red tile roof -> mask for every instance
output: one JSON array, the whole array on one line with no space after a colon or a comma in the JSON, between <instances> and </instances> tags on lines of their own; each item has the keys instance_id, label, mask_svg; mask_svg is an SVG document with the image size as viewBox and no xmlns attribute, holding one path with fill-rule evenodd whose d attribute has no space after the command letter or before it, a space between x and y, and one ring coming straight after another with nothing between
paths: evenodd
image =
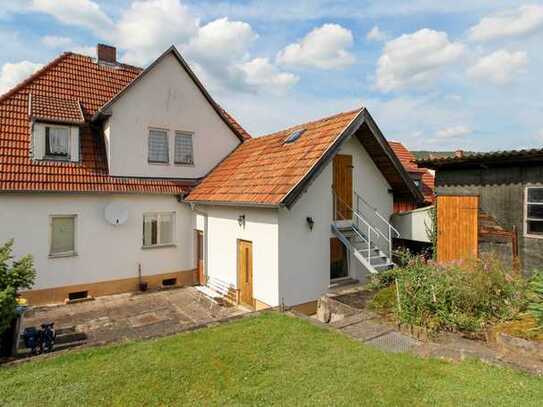
<instances>
[{"instance_id":1,"label":"red tile roof","mask_svg":"<svg viewBox=\"0 0 543 407\"><path fill-rule=\"evenodd\" d=\"M85 120L78 100L74 99L66 99L40 95L34 95L30 94L29 98L30 106L29 110L31 119L38 120L79 124L83 124Z\"/></svg>"},{"instance_id":2,"label":"red tile roof","mask_svg":"<svg viewBox=\"0 0 543 407\"><path fill-rule=\"evenodd\" d=\"M357 110L339 114L316 121L303 124L269 135L252 139L242 144L212 171L188 196L187 202L219 202L279 205L288 194L318 162L362 110ZM285 140L290 134L299 129L306 130L296 142L285 144Z\"/></svg>"},{"instance_id":3,"label":"red tile roof","mask_svg":"<svg viewBox=\"0 0 543 407\"><path fill-rule=\"evenodd\" d=\"M415 162L416 158L404 145L399 142L388 141L388 143L408 173L417 173L421 175L422 188L421 190L424 196L425 201L432 204L434 200L434 175L426 168L419 168Z\"/></svg>"},{"instance_id":4,"label":"red tile roof","mask_svg":"<svg viewBox=\"0 0 543 407\"><path fill-rule=\"evenodd\" d=\"M97 64L93 58L66 52L57 58L19 85L0 97L0 191L65 191L178 193L186 192L194 182L171 179L120 177L109 176L104 144L102 139L92 131L88 122L104 104L123 89L141 73L143 69L121 64L114 66L103 64ZM31 137L29 115L29 104L30 94L34 102L30 102L32 114L53 120L76 118L75 103L79 105L87 123L80 128L80 162L36 161L31 159L30 152Z\"/></svg>"}]
</instances>

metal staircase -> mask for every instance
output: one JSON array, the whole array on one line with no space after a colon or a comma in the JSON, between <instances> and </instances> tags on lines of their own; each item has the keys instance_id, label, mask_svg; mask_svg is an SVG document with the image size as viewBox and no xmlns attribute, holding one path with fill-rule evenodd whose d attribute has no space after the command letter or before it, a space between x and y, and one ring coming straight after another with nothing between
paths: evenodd
<instances>
[{"instance_id":1,"label":"metal staircase","mask_svg":"<svg viewBox=\"0 0 543 407\"><path fill-rule=\"evenodd\" d=\"M352 207L344 201L333 190L334 214L334 222L331 226L333 233L364 267L371 273L377 273L394 267L392 260L392 239L400 236L399 232L374 208L355 192L356 209Z\"/></svg>"}]
</instances>

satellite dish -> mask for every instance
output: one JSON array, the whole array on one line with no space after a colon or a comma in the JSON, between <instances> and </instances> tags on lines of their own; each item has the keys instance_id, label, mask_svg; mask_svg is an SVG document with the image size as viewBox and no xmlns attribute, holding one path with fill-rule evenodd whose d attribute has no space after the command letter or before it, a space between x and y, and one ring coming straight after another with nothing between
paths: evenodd
<instances>
[{"instance_id":1,"label":"satellite dish","mask_svg":"<svg viewBox=\"0 0 543 407\"><path fill-rule=\"evenodd\" d=\"M119 202L113 202L106 206L105 211L105 218L110 224L115 225L121 225L125 223L128 219L128 211L127 207L123 204Z\"/></svg>"}]
</instances>

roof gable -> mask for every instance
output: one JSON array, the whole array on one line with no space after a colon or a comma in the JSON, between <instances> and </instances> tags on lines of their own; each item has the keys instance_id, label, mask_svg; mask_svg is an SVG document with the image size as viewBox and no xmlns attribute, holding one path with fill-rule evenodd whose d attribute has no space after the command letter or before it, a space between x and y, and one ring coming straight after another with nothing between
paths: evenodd
<instances>
[{"instance_id":1,"label":"roof gable","mask_svg":"<svg viewBox=\"0 0 543 407\"><path fill-rule=\"evenodd\" d=\"M162 54L145 69L132 81L116 94L96 112L94 119L98 119L104 115L109 115L111 112L111 107L133 87L140 81L144 80L147 75L169 55L173 55L208 102L220 118L241 142L252 138L229 114L216 103L178 51L175 46L172 46Z\"/></svg>"},{"instance_id":2,"label":"roof gable","mask_svg":"<svg viewBox=\"0 0 543 407\"><path fill-rule=\"evenodd\" d=\"M64 53L0 97L0 191L130 192L161 193L186 193L196 180L157 178L114 177L109 175L104 143L89 122L99 109L131 83L142 72L141 68L123 64L103 64L90 57L71 53ZM47 121L70 123L80 125L80 162L38 161L31 159L31 117ZM229 114L228 119L233 127L237 125L241 134L242 129ZM84 122L78 121L83 116Z\"/></svg>"},{"instance_id":3,"label":"roof gable","mask_svg":"<svg viewBox=\"0 0 543 407\"><path fill-rule=\"evenodd\" d=\"M389 141L388 143L406 170L412 174L419 174L421 178L421 191L426 202L431 203L434 201L434 192L435 176L426 168L420 167L419 168L415 162L416 158L404 145L399 142Z\"/></svg>"},{"instance_id":4,"label":"roof gable","mask_svg":"<svg viewBox=\"0 0 543 407\"><path fill-rule=\"evenodd\" d=\"M241 145L209 174L188 196L187 201L220 204L240 204L278 206L283 205L289 207L293 205L304 190L319 174L345 141L355 135L362 137L359 131L364 123L368 136L376 140L377 145L385 146L382 154L386 161L375 162L382 172L390 167L388 180L414 196L417 201L423 199L405 171L380 134L371 131L367 123L373 120L364 108L354 111L342 113L316 121L303 124L265 136L253 139ZM292 143L283 143L293 131L306 129L299 139ZM395 178L391 178L389 174L394 174Z\"/></svg>"}]
</instances>

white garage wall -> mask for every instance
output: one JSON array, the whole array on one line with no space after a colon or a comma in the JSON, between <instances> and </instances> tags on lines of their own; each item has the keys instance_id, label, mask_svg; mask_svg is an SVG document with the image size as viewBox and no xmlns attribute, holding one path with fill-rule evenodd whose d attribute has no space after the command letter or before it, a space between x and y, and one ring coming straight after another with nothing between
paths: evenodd
<instances>
[{"instance_id":1,"label":"white garage wall","mask_svg":"<svg viewBox=\"0 0 543 407\"><path fill-rule=\"evenodd\" d=\"M237 286L237 245L238 239L251 241L253 245L253 294L254 298L271 306L279 306L278 297L278 221L276 209L209 206L203 206L196 208L202 213L207 213L207 222L198 216L197 225L201 227L208 226L204 232L206 243L206 271L208 276L228 283L235 287ZM245 227L241 227L238 222L238 217L245 214Z\"/></svg>"},{"instance_id":2,"label":"white garage wall","mask_svg":"<svg viewBox=\"0 0 543 407\"><path fill-rule=\"evenodd\" d=\"M175 197L170 195L87 194L34 193L32 194L2 194L0 201L0 242L4 242L11 238L15 239L14 255L18 257L27 254L33 254L37 271L36 289L51 288L70 285L138 277L138 264L142 265L143 276L195 269L195 255L193 224L193 215L189 208L178 203ZM143 212L176 212L176 247L142 249L142 232ZM77 256L61 258L49 258L49 215L77 215L76 236L77 248ZM104 217L104 208L113 201L123 202L129 210L128 222L117 227L107 223Z\"/></svg>"}]
</instances>

